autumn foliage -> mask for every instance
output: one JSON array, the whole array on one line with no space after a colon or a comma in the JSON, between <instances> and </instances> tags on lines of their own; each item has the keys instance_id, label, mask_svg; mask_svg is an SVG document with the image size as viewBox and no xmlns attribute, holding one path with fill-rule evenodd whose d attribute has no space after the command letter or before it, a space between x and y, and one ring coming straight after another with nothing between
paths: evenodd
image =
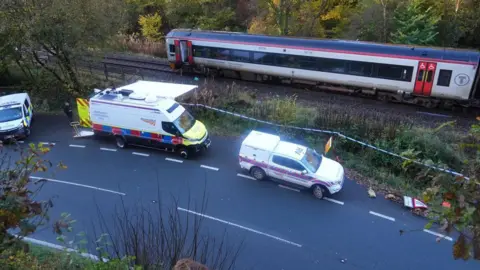
<instances>
[{"instance_id":1,"label":"autumn foliage","mask_svg":"<svg viewBox=\"0 0 480 270\"><path fill-rule=\"evenodd\" d=\"M441 226L440 230L448 235L458 231L459 234L453 246L453 258L467 260L471 258L478 260L480 259L480 162L480 124L472 126L470 132L473 143L461 146L470 148L472 157L469 161L473 163L468 179L464 177L453 178L445 174L440 174L436 175L432 184L424 193L423 200L431 206L430 221L427 225L429 229L435 222Z\"/></svg>"}]
</instances>

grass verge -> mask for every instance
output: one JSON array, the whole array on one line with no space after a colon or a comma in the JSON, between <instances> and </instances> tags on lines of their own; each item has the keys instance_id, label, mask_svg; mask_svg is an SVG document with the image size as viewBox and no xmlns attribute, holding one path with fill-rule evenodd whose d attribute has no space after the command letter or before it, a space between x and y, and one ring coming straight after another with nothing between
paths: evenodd
<instances>
[{"instance_id":1,"label":"grass verge","mask_svg":"<svg viewBox=\"0 0 480 270\"><path fill-rule=\"evenodd\" d=\"M441 167L448 168L467 175L471 172L467 161L472 157L461 147L462 143L467 143L473 140L469 136L456 130L454 126L446 125L441 129L428 129L413 126L409 121L403 120L401 116L395 117L380 114L365 114L337 104L320 107L312 107L297 104L295 96L283 98L274 95L259 98L255 92L239 88L233 84L220 92L211 90L208 86L203 86L188 102L202 104L245 115L256 119L270 121L278 124L335 131L403 156ZM430 185L433 177L418 177L433 174L423 166L417 165L335 136L333 149L326 156L340 160L347 169L347 175L358 182L371 186L378 191L417 196ZM330 135L326 134L276 127L195 106L192 110L198 119L204 122L212 134L228 136L238 136L252 129L267 131L281 134L284 138L306 144L322 152L325 144Z\"/></svg>"}]
</instances>

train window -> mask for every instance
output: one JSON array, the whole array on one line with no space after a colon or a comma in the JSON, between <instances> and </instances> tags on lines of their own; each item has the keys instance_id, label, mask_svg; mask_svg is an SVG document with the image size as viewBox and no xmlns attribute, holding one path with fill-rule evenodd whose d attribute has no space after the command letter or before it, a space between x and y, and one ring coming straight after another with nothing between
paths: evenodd
<instances>
[{"instance_id":1,"label":"train window","mask_svg":"<svg viewBox=\"0 0 480 270\"><path fill-rule=\"evenodd\" d=\"M430 71L427 72L427 77L426 82L430 82L428 83L432 82L433 73L434 72L430 70Z\"/></svg>"},{"instance_id":2,"label":"train window","mask_svg":"<svg viewBox=\"0 0 480 270\"><path fill-rule=\"evenodd\" d=\"M300 67L300 68L308 70L318 70L317 61L316 63L316 58L303 56L299 56L298 59Z\"/></svg>"},{"instance_id":3,"label":"train window","mask_svg":"<svg viewBox=\"0 0 480 270\"><path fill-rule=\"evenodd\" d=\"M173 45L169 45L169 51L170 53L174 53L175 51L175 46Z\"/></svg>"},{"instance_id":4,"label":"train window","mask_svg":"<svg viewBox=\"0 0 480 270\"><path fill-rule=\"evenodd\" d=\"M230 52L228 49L216 48L211 48L211 49L213 56L212 58L220 60L229 60Z\"/></svg>"},{"instance_id":5,"label":"train window","mask_svg":"<svg viewBox=\"0 0 480 270\"><path fill-rule=\"evenodd\" d=\"M383 64L376 64L377 66L377 73L376 77L384 79L386 79L404 81L410 81L412 76L413 68L411 67L406 66L402 66ZM421 79L423 77L423 73L422 75Z\"/></svg>"},{"instance_id":6,"label":"train window","mask_svg":"<svg viewBox=\"0 0 480 270\"><path fill-rule=\"evenodd\" d=\"M351 61L349 64L348 74L359 76L365 76L370 77L372 72L373 65L372 63L364 62Z\"/></svg>"},{"instance_id":7,"label":"train window","mask_svg":"<svg viewBox=\"0 0 480 270\"><path fill-rule=\"evenodd\" d=\"M437 85L442 86L449 87L452 75L452 70L447 70L441 69L439 73L439 77L438 80Z\"/></svg>"},{"instance_id":8,"label":"train window","mask_svg":"<svg viewBox=\"0 0 480 270\"><path fill-rule=\"evenodd\" d=\"M193 46L192 48L194 57L207 57L208 53L207 55L207 50L209 50L205 47L199 46Z\"/></svg>"},{"instance_id":9,"label":"train window","mask_svg":"<svg viewBox=\"0 0 480 270\"><path fill-rule=\"evenodd\" d=\"M250 62L250 52L246 51L236 50L232 50L231 53L231 59L232 61L243 62Z\"/></svg>"},{"instance_id":10,"label":"train window","mask_svg":"<svg viewBox=\"0 0 480 270\"><path fill-rule=\"evenodd\" d=\"M258 52L254 52L253 55L253 62L257 64L272 65L274 64L274 59L273 54L264 53Z\"/></svg>"},{"instance_id":11,"label":"train window","mask_svg":"<svg viewBox=\"0 0 480 270\"><path fill-rule=\"evenodd\" d=\"M294 55L289 55L277 54L275 57L275 64L279 66L293 68L298 68L300 67L299 63Z\"/></svg>"},{"instance_id":12,"label":"train window","mask_svg":"<svg viewBox=\"0 0 480 270\"><path fill-rule=\"evenodd\" d=\"M424 70L421 70L418 72L417 81L423 81L424 75Z\"/></svg>"},{"instance_id":13,"label":"train window","mask_svg":"<svg viewBox=\"0 0 480 270\"><path fill-rule=\"evenodd\" d=\"M346 69L345 67L346 65L346 61L342 60L333 59L319 58L319 66L320 64L319 70L324 72L341 73L345 73Z\"/></svg>"}]
</instances>

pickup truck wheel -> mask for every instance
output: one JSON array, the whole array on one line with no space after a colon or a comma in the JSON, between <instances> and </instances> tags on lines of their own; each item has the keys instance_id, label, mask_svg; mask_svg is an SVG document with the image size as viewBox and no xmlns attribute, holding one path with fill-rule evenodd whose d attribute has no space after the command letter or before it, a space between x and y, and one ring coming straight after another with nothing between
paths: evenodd
<instances>
[{"instance_id":1,"label":"pickup truck wheel","mask_svg":"<svg viewBox=\"0 0 480 270\"><path fill-rule=\"evenodd\" d=\"M121 136L116 136L116 143L117 147L122 148L122 149L126 147L126 140Z\"/></svg>"},{"instance_id":2,"label":"pickup truck wheel","mask_svg":"<svg viewBox=\"0 0 480 270\"><path fill-rule=\"evenodd\" d=\"M250 174L257 180L261 180L265 179L266 175L265 171L262 169L257 167L253 167L250 171Z\"/></svg>"},{"instance_id":3,"label":"pickup truck wheel","mask_svg":"<svg viewBox=\"0 0 480 270\"><path fill-rule=\"evenodd\" d=\"M323 187L319 185L315 185L313 188L313 195L318 199L323 199L324 197L325 191Z\"/></svg>"}]
</instances>

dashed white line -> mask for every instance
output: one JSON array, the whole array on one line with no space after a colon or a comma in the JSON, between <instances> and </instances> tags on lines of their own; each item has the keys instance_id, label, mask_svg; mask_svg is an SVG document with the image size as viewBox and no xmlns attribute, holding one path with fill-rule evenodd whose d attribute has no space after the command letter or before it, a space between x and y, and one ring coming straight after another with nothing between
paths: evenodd
<instances>
[{"instance_id":1,"label":"dashed white line","mask_svg":"<svg viewBox=\"0 0 480 270\"><path fill-rule=\"evenodd\" d=\"M87 185L85 185L77 183L64 181L54 179L39 177L34 176L30 176L30 178L38 180L43 180L51 182L67 184L76 186L88 188L101 191L108 192L125 196L126 194L121 192L113 191L114 190L105 189Z\"/></svg>"},{"instance_id":2,"label":"dashed white line","mask_svg":"<svg viewBox=\"0 0 480 270\"><path fill-rule=\"evenodd\" d=\"M183 160L174 159L170 158L165 158L165 160L178 163L183 163Z\"/></svg>"},{"instance_id":3,"label":"dashed white line","mask_svg":"<svg viewBox=\"0 0 480 270\"><path fill-rule=\"evenodd\" d=\"M83 145L80 145L70 144L69 147L78 148L84 148L87 146Z\"/></svg>"},{"instance_id":4,"label":"dashed white line","mask_svg":"<svg viewBox=\"0 0 480 270\"><path fill-rule=\"evenodd\" d=\"M454 240L450 237L436 232L426 229L423 230L423 231L430 234L434 235L443 239L450 240L448 241L452 241Z\"/></svg>"},{"instance_id":5,"label":"dashed white line","mask_svg":"<svg viewBox=\"0 0 480 270\"><path fill-rule=\"evenodd\" d=\"M280 238L280 237L275 236L265 233L237 224L224 220L207 215L196 212L186 209L179 207L176 208L181 211L182 211L199 216L216 221L229 225L245 230L261 235L280 241L289 244L293 245L297 247L303 247L300 244Z\"/></svg>"},{"instance_id":6,"label":"dashed white line","mask_svg":"<svg viewBox=\"0 0 480 270\"><path fill-rule=\"evenodd\" d=\"M203 165L199 166L206 169L215 170L213 171L218 171L219 169L219 168Z\"/></svg>"},{"instance_id":7,"label":"dashed white line","mask_svg":"<svg viewBox=\"0 0 480 270\"><path fill-rule=\"evenodd\" d=\"M133 155L135 155L149 157L149 154L142 153L136 152L132 152Z\"/></svg>"},{"instance_id":8,"label":"dashed white line","mask_svg":"<svg viewBox=\"0 0 480 270\"><path fill-rule=\"evenodd\" d=\"M25 142L21 140L22 141L16 141L19 143L23 144Z\"/></svg>"},{"instance_id":9,"label":"dashed white line","mask_svg":"<svg viewBox=\"0 0 480 270\"><path fill-rule=\"evenodd\" d=\"M49 142L40 142L40 144L45 145L54 145L57 143Z\"/></svg>"},{"instance_id":10,"label":"dashed white line","mask_svg":"<svg viewBox=\"0 0 480 270\"><path fill-rule=\"evenodd\" d=\"M334 203L341 205L344 205L344 202L333 199L326 197L324 197L324 200Z\"/></svg>"},{"instance_id":11,"label":"dashed white line","mask_svg":"<svg viewBox=\"0 0 480 270\"><path fill-rule=\"evenodd\" d=\"M395 220L395 218L390 217L376 212L370 211L369 213L376 216L389 220L394 222Z\"/></svg>"},{"instance_id":12,"label":"dashed white line","mask_svg":"<svg viewBox=\"0 0 480 270\"><path fill-rule=\"evenodd\" d=\"M105 148L100 148L100 150L106 151L110 151L115 152L117 151L117 149Z\"/></svg>"},{"instance_id":13,"label":"dashed white line","mask_svg":"<svg viewBox=\"0 0 480 270\"><path fill-rule=\"evenodd\" d=\"M250 176L238 173L237 172L237 176L252 180L256 181L256 179Z\"/></svg>"},{"instance_id":14,"label":"dashed white line","mask_svg":"<svg viewBox=\"0 0 480 270\"><path fill-rule=\"evenodd\" d=\"M300 190L296 189L286 186L282 185L278 185L278 187L289 190L293 191L300 192Z\"/></svg>"}]
</instances>

